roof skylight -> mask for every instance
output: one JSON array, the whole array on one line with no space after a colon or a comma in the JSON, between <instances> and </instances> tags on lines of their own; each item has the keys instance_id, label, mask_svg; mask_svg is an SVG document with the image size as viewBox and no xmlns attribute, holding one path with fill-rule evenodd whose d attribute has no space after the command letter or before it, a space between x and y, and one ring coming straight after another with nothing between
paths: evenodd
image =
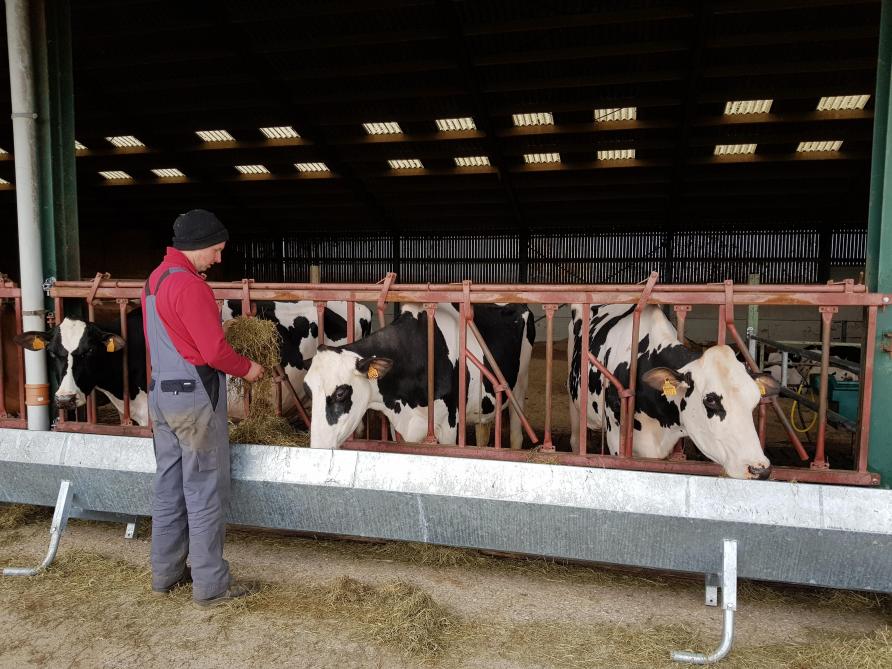
<instances>
[{"instance_id":1,"label":"roof skylight","mask_svg":"<svg viewBox=\"0 0 892 669\"><path fill-rule=\"evenodd\" d=\"M551 112L540 112L538 113L512 114L512 118L515 126L519 127L549 125L554 125L553 116Z\"/></svg>"},{"instance_id":2,"label":"roof skylight","mask_svg":"<svg viewBox=\"0 0 892 669\"><path fill-rule=\"evenodd\" d=\"M144 147L145 145L134 136L128 135L126 136L113 136L104 138L116 147L122 148L127 147Z\"/></svg>"},{"instance_id":3,"label":"roof skylight","mask_svg":"<svg viewBox=\"0 0 892 669\"><path fill-rule=\"evenodd\" d=\"M842 140L824 140L822 141L804 141L800 142L796 150L798 152L832 152L839 151L842 145Z\"/></svg>"},{"instance_id":4,"label":"roof skylight","mask_svg":"<svg viewBox=\"0 0 892 669\"><path fill-rule=\"evenodd\" d=\"M753 114L769 113L773 103L773 99L764 99L762 100L747 100L727 101L724 112L726 115Z\"/></svg>"},{"instance_id":5,"label":"roof skylight","mask_svg":"<svg viewBox=\"0 0 892 669\"><path fill-rule=\"evenodd\" d=\"M438 129L441 131L447 131L470 130L476 129L476 125L472 117L462 117L460 118L454 118L438 119L435 121Z\"/></svg>"},{"instance_id":6,"label":"roof skylight","mask_svg":"<svg viewBox=\"0 0 892 669\"><path fill-rule=\"evenodd\" d=\"M396 134L400 134L403 132L398 122L392 121L385 122L371 122L362 124L367 133L371 135Z\"/></svg>"},{"instance_id":7,"label":"roof skylight","mask_svg":"<svg viewBox=\"0 0 892 669\"><path fill-rule=\"evenodd\" d=\"M597 156L598 160L621 160L634 159L636 154L635 149L631 148L627 149L597 150Z\"/></svg>"},{"instance_id":8,"label":"roof skylight","mask_svg":"<svg viewBox=\"0 0 892 669\"><path fill-rule=\"evenodd\" d=\"M215 130L200 130L195 132L203 141L211 143L214 142L222 142L235 141L235 139L229 132L224 129L219 129Z\"/></svg>"},{"instance_id":9,"label":"roof skylight","mask_svg":"<svg viewBox=\"0 0 892 669\"><path fill-rule=\"evenodd\" d=\"M295 163L295 167L301 172L326 172L331 171L324 162L304 162L302 163Z\"/></svg>"},{"instance_id":10,"label":"roof skylight","mask_svg":"<svg viewBox=\"0 0 892 669\"><path fill-rule=\"evenodd\" d=\"M75 148L76 151L81 150L87 150L87 147L80 142L76 140L75 140L74 144Z\"/></svg>"},{"instance_id":11,"label":"roof skylight","mask_svg":"<svg viewBox=\"0 0 892 669\"><path fill-rule=\"evenodd\" d=\"M523 156L526 164L561 163L560 154L556 152L553 153L544 153L524 154Z\"/></svg>"},{"instance_id":12,"label":"roof skylight","mask_svg":"<svg viewBox=\"0 0 892 669\"><path fill-rule=\"evenodd\" d=\"M864 109L870 97L867 93L862 95L834 96L829 96L821 97L817 106L817 111L838 110L859 110Z\"/></svg>"},{"instance_id":13,"label":"roof skylight","mask_svg":"<svg viewBox=\"0 0 892 669\"><path fill-rule=\"evenodd\" d=\"M637 120L637 107L618 107L616 108L594 109L594 122L600 122Z\"/></svg>"},{"instance_id":14,"label":"roof skylight","mask_svg":"<svg viewBox=\"0 0 892 669\"><path fill-rule=\"evenodd\" d=\"M714 155L725 155L748 154L755 154L757 144L751 143L753 144L730 144L716 145L714 151Z\"/></svg>"},{"instance_id":15,"label":"roof skylight","mask_svg":"<svg viewBox=\"0 0 892 669\"><path fill-rule=\"evenodd\" d=\"M273 127L261 127L259 129L264 136L269 139L298 138L301 136L294 130L293 126L275 126Z\"/></svg>"},{"instance_id":16,"label":"roof skylight","mask_svg":"<svg viewBox=\"0 0 892 669\"><path fill-rule=\"evenodd\" d=\"M392 159L387 162L392 169L423 169L423 163L418 159Z\"/></svg>"},{"instance_id":17,"label":"roof skylight","mask_svg":"<svg viewBox=\"0 0 892 669\"><path fill-rule=\"evenodd\" d=\"M151 169L152 173L159 177L164 178L169 178L184 177L186 176L183 172L176 168L160 168L156 169Z\"/></svg>"},{"instance_id":18,"label":"roof skylight","mask_svg":"<svg viewBox=\"0 0 892 669\"><path fill-rule=\"evenodd\" d=\"M490 162L488 156L468 156L466 157L455 157L454 161L457 167L468 167L489 166Z\"/></svg>"},{"instance_id":19,"label":"roof skylight","mask_svg":"<svg viewBox=\"0 0 892 669\"><path fill-rule=\"evenodd\" d=\"M242 174L270 174L269 170L262 164L256 164L252 165L236 165L235 168L237 170Z\"/></svg>"},{"instance_id":20,"label":"roof skylight","mask_svg":"<svg viewBox=\"0 0 892 669\"><path fill-rule=\"evenodd\" d=\"M107 180L122 180L133 179L130 175L123 171L116 170L112 171L100 171L99 174Z\"/></svg>"}]
</instances>

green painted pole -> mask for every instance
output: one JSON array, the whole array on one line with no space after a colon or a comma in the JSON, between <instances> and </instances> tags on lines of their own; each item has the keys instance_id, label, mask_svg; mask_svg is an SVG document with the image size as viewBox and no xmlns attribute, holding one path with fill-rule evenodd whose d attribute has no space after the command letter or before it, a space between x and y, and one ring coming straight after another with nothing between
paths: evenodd
<instances>
[{"instance_id":1,"label":"green painted pole","mask_svg":"<svg viewBox=\"0 0 892 669\"><path fill-rule=\"evenodd\" d=\"M892 110L889 98L892 55L892 0L883 0L881 8L880 34L875 102L871 179L865 273L868 290L887 293L892 292L892 144L892 136L888 132ZM892 332L892 308L881 308L877 318L877 338L864 344L875 348L873 372L873 402L871 417L868 469L881 475L881 486L888 488L892 487L892 420L888 409L892 394L892 356L882 348L885 333Z\"/></svg>"},{"instance_id":2,"label":"green painted pole","mask_svg":"<svg viewBox=\"0 0 892 669\"><path fill-rule=\"evenodd\" d=\"M32 4L32 20L36 86L38 102L38 135L40 162L40 207L43 247L44 270L46 277L69 280L80 279L79 242L74 141L74 113L70 18L70 6L66 0L54 1L35 0Z\"/></svg>"}]
</instances>

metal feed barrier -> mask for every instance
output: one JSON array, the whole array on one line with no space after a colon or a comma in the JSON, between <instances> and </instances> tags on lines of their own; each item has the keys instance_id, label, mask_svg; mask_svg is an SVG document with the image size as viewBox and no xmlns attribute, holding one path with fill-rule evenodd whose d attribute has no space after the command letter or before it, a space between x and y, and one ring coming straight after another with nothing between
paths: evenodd
<instances>
[{"instance_id":1,"label":"metal feed barrier","mask_svg":"<svg viewBox=\"0 0 892 669\"><path fill-rule=\"evenodd\" d=\"M726 480L716 464L675 459L657 461L632 457L629 415L634 415L634 388L617 387L623 400L622 447L619 456L587 453L584 430L577 453L555 453L551 430L551 386L555 311L561 302L635 304L635 331L644 304L674 304L681 336L690 305L712 305L718 311L718 342L728 334L744 355L748 353L733 320L735 304L788 304L818 310L828 334L836 306L863 306L869 340L875 333L877 311L889 297L870 293L851 283L817 286L660 286L654 274L645 285L604 286L398 285L391 274L378 285L256 284L247 280L234 284L210 284L219 299L241 299L244 313L250 313L253 300L314 300L320 315L329 300L376 303L381 325L387 302L420 302L432 317L438 302L456 303L469 328L460 330L460 374L463 379L470 362L493 382L499 404L517 405L471 319L474 304L501 302L541 303L547 318L544 431L538 433L524 420L529 440L543 442L538 453L501 448L501 429L495 429L495 449L467 446L461 429L457 446L436 445L431 415L425 445L354 439L337 451L246 445L233 445L231 522L250 526L413 541L706 574L706 602L715 605L721 585L724 616L722 644L711 655L679 654L677 660L705 663L721 659L731 646L737 577L892 593L892 491L872 489L879 479L866 469L871 399L867 377L861 404L855 463L850 470L828 468L820 430L815 454L810 458L793 434L793 443L807 467L774 467L773 482ZM121 426L95 425L95 408L82 423L61 414L54 433L0 429L0 501L56 506L48 556L31 574L50 564L69 515L126 519L150 514L150 489L154 460L148 427L132 426L126 404ZM113 281L101 275L91 282L56 283L50 290L61 316L64 299L115 300L123 326L129 301L139 299L141 281ZM467 350L467 336L477 337L486 358L480 361ZM768 402L759 406L759 432L763 445ZM583 354L596 368L602 365L587 349L589 339L583 335ZM433 318L429 318L428 357L432 360ZM586 406L587 383L581 384L580 405ZM353 331L352 308L348 307L348 338ZM464 424L464 399L461 395L459 423Z\"/></svg>"}]
</instances>

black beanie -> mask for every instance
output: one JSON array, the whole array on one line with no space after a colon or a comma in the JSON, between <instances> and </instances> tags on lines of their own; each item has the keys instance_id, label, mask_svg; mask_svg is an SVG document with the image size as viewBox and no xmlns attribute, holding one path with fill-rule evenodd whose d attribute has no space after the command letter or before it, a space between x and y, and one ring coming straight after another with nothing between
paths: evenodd
<instances>
[{"instance_id":1,"label":"black beanie","mask_svg":"<svg viewBox=\"0 0 892 669\"><path fill-rule=\"evenodd\" d=\"M194 250L203 249L228 240L230 235L227 230L216 216L211 212L201 209L195 209L178 216L173 225L174 236L172 242L174 248L181 250Z\"/></svg>"}]
</instances>

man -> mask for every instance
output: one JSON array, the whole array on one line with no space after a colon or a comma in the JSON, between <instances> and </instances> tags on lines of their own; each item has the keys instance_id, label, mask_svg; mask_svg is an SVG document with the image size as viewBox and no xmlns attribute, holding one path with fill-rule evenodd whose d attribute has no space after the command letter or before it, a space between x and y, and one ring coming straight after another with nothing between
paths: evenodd
<instances>
[{"instance_id":1,"label":"man","mask_svg":"<svg viewBox=\"0 0 892 669\"><path fill-rule=\"evenodd\" d=\"M193 603L200 608L214 607L253 592L249 586L231 582L228 563L223 558L225 519L229 504L230 470L225 373L253 382L263 377L263 367L235 352L225 339L215 298L201 274L220 261L229 233L215 215L198 208L179 216L174 223L173 247L168 247L165 258L147 280L143 297L145 331L151 357L152 375L149 390L149 406L153 427L157 468L153 488L153 515L151 556L153 593L163 594L193 580ZM185 563L188 555L192 571Z\"/></svg>"}]
</instances>

